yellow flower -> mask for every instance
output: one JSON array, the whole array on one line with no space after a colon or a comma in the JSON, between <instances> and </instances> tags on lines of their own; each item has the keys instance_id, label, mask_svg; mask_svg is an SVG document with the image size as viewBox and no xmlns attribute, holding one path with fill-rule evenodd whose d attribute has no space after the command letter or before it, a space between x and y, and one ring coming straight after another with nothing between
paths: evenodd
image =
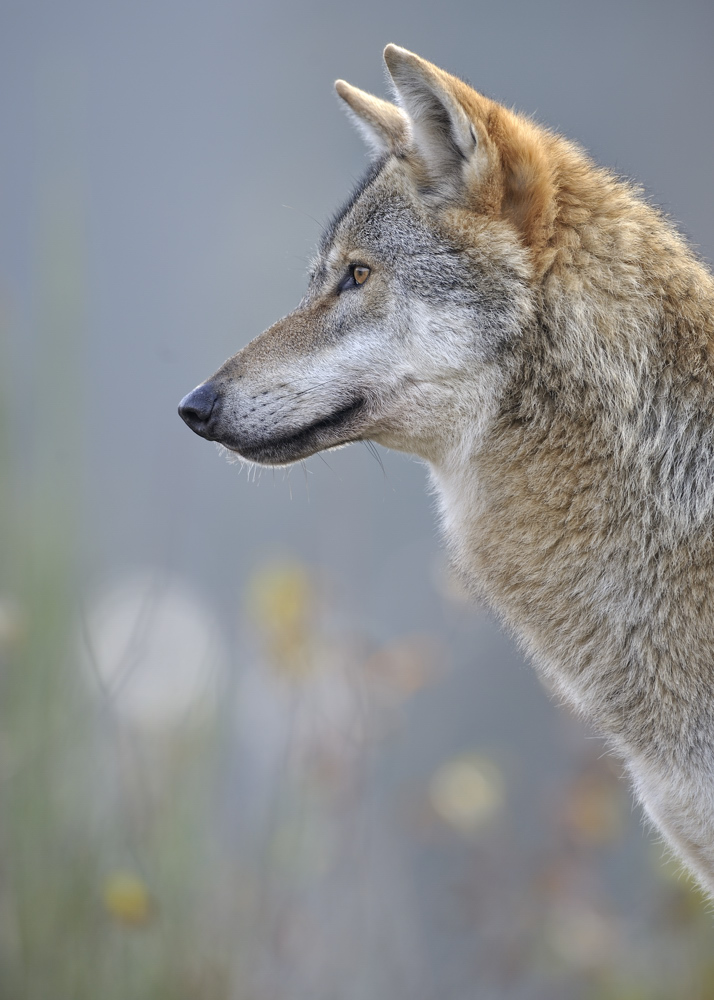
<instances>
[{"instance_id":1,"label":"yellow flower","mask_svg":"<svg viewBox=\"0 0 714 1000\"><path fill-rule=\"evenodd\" d=\"M305 618L311 603L311 589L307 574L299 565L284 564L265 568L256 573L251 582L251 596L256 615L261 625L268 630L290 629L300 624Z\"/></svg>"},{"instance_id":2,"label":"yellow flower","mask_svg":"<svg viewBox=\"0 0 714 1000\"><path fill-rule=\"evenodd\" d=\"M15 646L24 636L26 632L26 621L24 612L19 603L12 598L6 597L0 597L0 648Z\"/></svg>"},{"instance_id":3,"label":"yellow flower","mask_svg":"<svg viewBox=\"0 0 714 1000\"><path fill-rule=\"evenodd\" d=\"M134 874L129 872L116 872L107 878L103 888L103 902L108 913L120 922L133 926L141 926L148 922L152 914L152 906L150 896L146 886L142 880Z\"/></svg>"},{"instance_id":4,"label":"yellow flower","mask_svg":"<svg viewBox=\"0 0 714 1000\"><path fill-rule=\"evenodd\" d=\"M281 676L293 679L299 679L309 674L313 665L311 642L313 629L311 620L314 608L314 596L308 575L300 565L283 564L265 568L254 575L250 587L250 606L257 622L263 631L273 665Z\"/></svg>"}]
</instances>

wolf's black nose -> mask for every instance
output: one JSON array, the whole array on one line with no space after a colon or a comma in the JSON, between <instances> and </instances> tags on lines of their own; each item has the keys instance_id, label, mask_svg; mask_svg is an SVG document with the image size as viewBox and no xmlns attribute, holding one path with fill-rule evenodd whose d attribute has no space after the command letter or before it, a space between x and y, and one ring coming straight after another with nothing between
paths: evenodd
<instances>
[{"instance_id":1,"label":"wolf's black nose","mask_svg":"<svg viewBox=\"0 0 714 1000\"><path fill-rule=\"evenodd\" d=\"M207 436L210 419L219 395L214 386L210 382L199 386L183 398L178 409L179 414L188 426L196 433L202 436Z\"/></svg>"}]
</instances>

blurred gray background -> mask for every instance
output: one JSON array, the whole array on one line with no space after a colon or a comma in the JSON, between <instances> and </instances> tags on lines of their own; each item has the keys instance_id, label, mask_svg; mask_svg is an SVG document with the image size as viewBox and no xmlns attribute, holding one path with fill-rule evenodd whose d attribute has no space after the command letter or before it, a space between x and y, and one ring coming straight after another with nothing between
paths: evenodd
<instances>
[{"instance_id":1,"label":"blurred gray background","mask_svg":"<svg viewBox=\"0 0 714 1000\"><path fill-rule=\"evenodd\" d=\"M331 90L336 76L384 96L383 45L400 43L584 145L598 161L638 181L708 259L714 249L713 7L705 2L401 2L105 2L5 0L0 8L0 514L0 696L0 997L400 998L714 997L712 925L695 893L663 863L602 744L550 697L485 611L465 605L449 581L422 466L400 455L354 446L290 470L246 475L189 432L175 413L179 398L299 300L320 228L366 167L366 152Z\"/></svg>"}]
</instances>

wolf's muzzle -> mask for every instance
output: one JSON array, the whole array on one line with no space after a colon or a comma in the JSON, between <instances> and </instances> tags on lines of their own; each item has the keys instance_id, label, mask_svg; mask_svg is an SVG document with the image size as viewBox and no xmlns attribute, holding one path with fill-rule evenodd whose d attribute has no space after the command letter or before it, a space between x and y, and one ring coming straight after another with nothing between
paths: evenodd
<instances>
[{"instance_id":1,"label":"wolf's muzzle","mask_svg":"<svg viewBox=\"0 0 714 1000\"><path fill-rule=\"evenodd\" d=\"M182 399L178 409L178 413L188 426L197 434L208 439L212 439L211 426L215 421L219 407L216 405L221 395L211 382L200 385Z\"/></svg>"}]
</instances>

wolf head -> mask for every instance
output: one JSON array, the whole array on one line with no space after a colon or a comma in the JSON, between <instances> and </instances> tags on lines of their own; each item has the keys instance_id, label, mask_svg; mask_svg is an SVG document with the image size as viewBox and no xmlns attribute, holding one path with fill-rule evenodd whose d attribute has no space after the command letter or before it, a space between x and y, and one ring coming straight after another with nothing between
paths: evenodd
<instances>
[{"instance_id":1,"label":"wolf head","mask_svg":"<svg viewBox=\"0 0 714 1000\"><path fill-rule=\"evenodd\" d=\"M258 464L283 465L352 441L368 439L438 462L447 450L469 446L497 412L514 351L536 312L534 281L547 254L553 184L544 147L549 135L409 51L390 44L384 54L398 103L388 103L338 80L335 88L374 152L369 172L328 227L311 268L308 289L298 307L229 360L181 402L179 413L195 432Z\"/></svg>"}]
</instances>

